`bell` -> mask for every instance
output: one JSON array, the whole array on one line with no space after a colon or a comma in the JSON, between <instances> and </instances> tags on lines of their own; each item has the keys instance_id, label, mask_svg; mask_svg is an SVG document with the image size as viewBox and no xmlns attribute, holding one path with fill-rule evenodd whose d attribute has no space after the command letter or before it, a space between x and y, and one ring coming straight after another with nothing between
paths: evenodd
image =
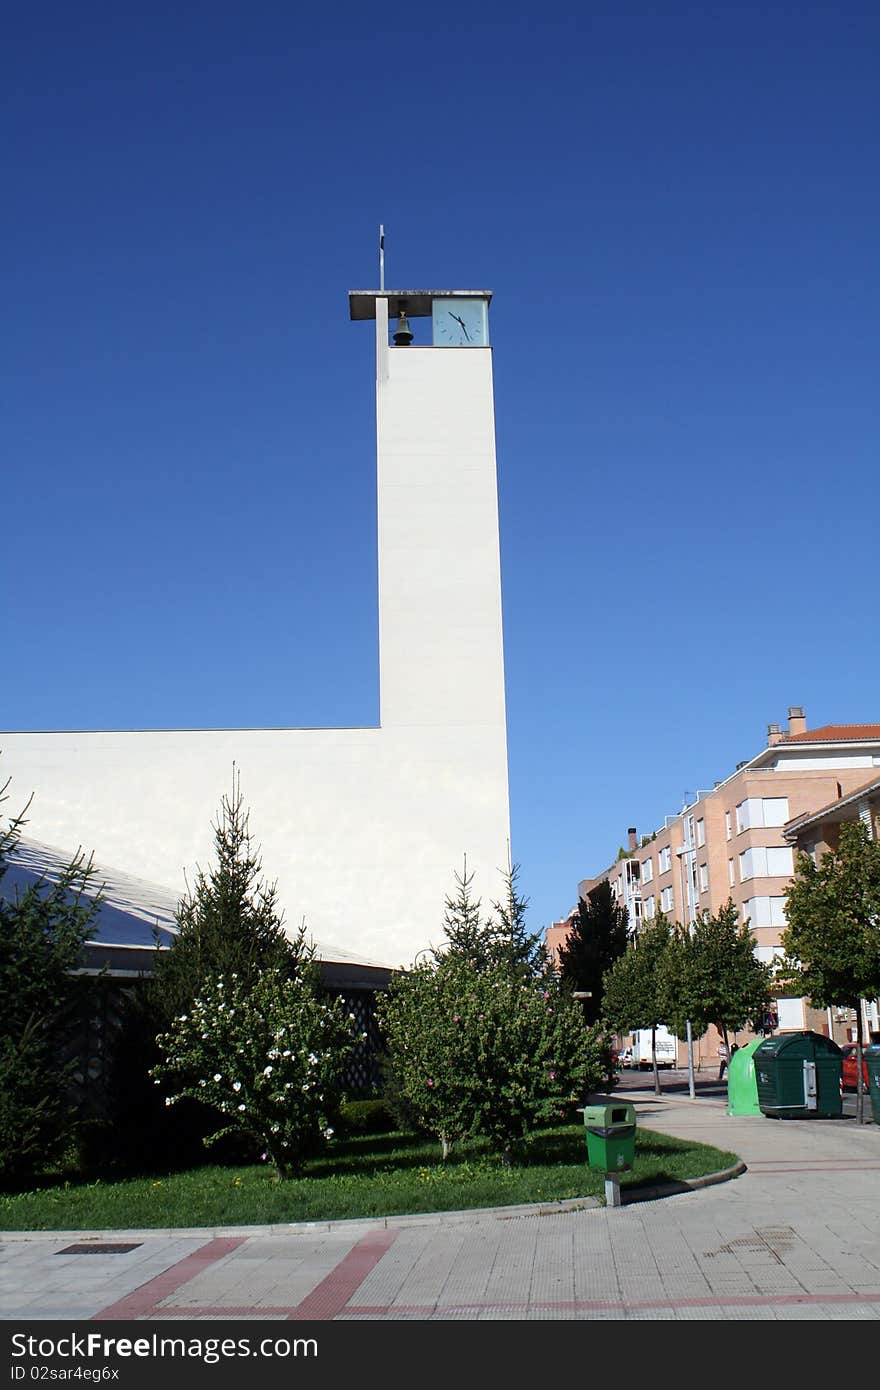
<instances>
[{"instance_id":1,"label":"bell","mask_svg":"<svg viewBox=\"0 0 880 1390\"><path fill-rule=\"evenodd\" d=\"M405 305L402 301L399 309L398 322L397 327L393 335L393 341L396 346L407 346L411 344L414 336L405 314Z\"/></svg>"}]
</instances>

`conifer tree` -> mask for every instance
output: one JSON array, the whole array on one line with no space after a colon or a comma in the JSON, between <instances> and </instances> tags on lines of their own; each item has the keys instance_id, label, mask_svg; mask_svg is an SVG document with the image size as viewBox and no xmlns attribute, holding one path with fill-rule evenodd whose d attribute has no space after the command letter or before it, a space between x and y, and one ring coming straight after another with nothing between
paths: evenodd
<instances>
[{"instance_id":1,"label":"conifer tree","mask_svg":"<svg viewBox=\"0 0 880 1390\"><path fill-rule=\"evenodd\" d=\"M446 896L443 923L446 940L443 946L433 953L435 957L453 957L467 962L477 969L487 968L492 959L492 932L481 919L481 899L473 897L474 873L467 870L467 858L465 854L462 873L455 872L455 893Z\"/></svg>"},{"instance_id":2,"label":"conifer tree","mask_svg":"<svg viewBox=\"0 0 880 1390\"><path fill-rule=\"evenodd\" d=\"M591 996L583 1000L584 1019L590 1025L602 1017L603 975L626 950L628 916L627 909L615 903L608 880L604 880L589 891L586 899L579 899L578 908L570 920L571 928L567 938L558 951L560 975L570 990L587 992Z\"/></svg>"},{"instance_id":3,"label":"conifer tree","mask_svg":"<svg viewBox=\"0 0 880 1390\"><path fill-rule=\"evenodd\" d=\"M493 948L495 958L508 964L525 975L541 977L547 974L552 968L541 932L532 933L528 931L525 918L529 900L521 896L519 890L519 865L511 863L503 873L504 883L504 892L500 901L493 902L494 920L492 924L494 937Z\"/></svg>"},{"instance_id":4,"label":"conifer tree","mask_svg":"<svg viewBox=\"0 0 880 1390\"><path fill-rule=\"evenodd\" d=\"M80 850L55 880L43 879L6 898L0 888L0 1175L6 1181L20 1181L54 1158L73 1129L75 1114L67 1092L70 1069L58 1064L64 1015L77 984L70 972L81 963L82 947L91 935L101 898L92 863ZM25 823L24 810L0 830L0 881L5 876ZM0 790L0 801L5 801L9 780Z\"/></svg>"},{"instance_id":5,"label":"conifer tree","mask_svg":"<svg viewBox=\"0 0 880 1390\"><path fill-rule=\"evenodd\" d=\"M198 867L195 882L177 906L178 935L170 949L158 955L151 996L159 1012L167 1018L184 1011L206 980L221 975L256 981L265 970L280 966L292 977L311 968L311 954L306 945L303 926L292 940L285 932L275 884L262 880L262 863L251 834L238 772L234 770L231 792L222 798L218 817L213 826L215 862L208 871Z\"/></svg>"}]
</instances>

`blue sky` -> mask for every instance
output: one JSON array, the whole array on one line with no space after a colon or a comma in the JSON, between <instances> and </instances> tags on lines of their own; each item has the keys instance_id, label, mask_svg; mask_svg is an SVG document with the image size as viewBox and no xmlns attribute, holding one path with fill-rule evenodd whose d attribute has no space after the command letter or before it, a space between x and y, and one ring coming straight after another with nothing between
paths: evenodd
<instances>
[{"instance_id":1,"label":"blue sky","mask_svg":"<svg viewBox=\"0 0 880 1390\"><path fill-rule=\"evenodd\" d=\"M0 727L22 728L365 725L378 718L372 333L348 321L346 291L377 284L376 227L385 222L387 284L492 288L513 846L535 929L572 906L578 879L612 860L629 824L645 833L764 744L767 726L803 704L809 723L879 721L877 611L880 9L873 3L595 3L300 6L280 3L83 4L20 7L6 15L1 98L6 135L2 353L3 549L7 657ZM30 831L39 837L39 786Z\"/></svg>"}]
</instances>

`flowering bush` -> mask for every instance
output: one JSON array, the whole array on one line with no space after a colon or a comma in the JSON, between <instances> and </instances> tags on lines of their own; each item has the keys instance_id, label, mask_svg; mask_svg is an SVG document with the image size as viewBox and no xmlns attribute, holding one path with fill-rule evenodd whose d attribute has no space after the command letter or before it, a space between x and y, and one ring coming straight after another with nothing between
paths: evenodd
<instances>
[{"instance_id":1,"label":"flowering bush","mask_svg":"<svg viewBox=\"0 0 880 1390\"><path fill-rule=\"evenodd\" d=\"M176 1017L169 1031L156 1039L165 1059L150 1072L157 1084L167 1083L166 1106L186 1096L208 1103L221 1112L227 1123L203 1141L209 1145L232 1131L245 1132L258 1140L282 1178L298 1173L307 1151L332 1134L324 1116L354 1041L352 1015L346 1017L339 1002L324 999L308 977L290 979L281 967L267 970L255 983L235 975L206 982L188 1012Z\"/></svg>"},{"instance_id":2,"label":"flowering bush","mask_svg":"<svg viewBox=\"0 0 880 1390\"><path fill-rule=\"evenodd\" d=\"M466 959L450 956L420 965L394 982L379 1010L389 1049L389 1063L395 1084L425 1130L438 1136L445 1157L452 1142L475 1135L488 1137L508 1161L514 1144L536 1126L560 1118L570 1104L601 1083L602 1069L597 1029L585 1029L579 1007L550 976L530 977L502 962L477 971Z\"/></svg>"}]
</instances>

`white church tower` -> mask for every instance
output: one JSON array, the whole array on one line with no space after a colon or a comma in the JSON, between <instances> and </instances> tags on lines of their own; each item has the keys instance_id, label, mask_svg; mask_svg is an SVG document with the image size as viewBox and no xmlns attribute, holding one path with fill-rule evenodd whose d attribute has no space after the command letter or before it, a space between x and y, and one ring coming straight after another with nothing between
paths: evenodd
<instances>
[{"instance_id":1,"label":"white church tower","mask_svg":"<svg viewBox=\"0 0 880 1390\"><path fill-rule=\"evenodd\" d=\"M488 290L351 291L350 319L375 321L376 341L380 721L379 728L21 732L0 734L0 768L22 800L34 791L27 834L66 852L82 845L100 864L183 892L185 870L211 862L211 823L236 765L267 878L276 880L289 925L304 919L324 958L339 959L339 950L392 965L407 964L423 947L441 942L444 902L465 855L484 905L500 896L510 848L498 514Z\"/></svg>"}]
</instances>

